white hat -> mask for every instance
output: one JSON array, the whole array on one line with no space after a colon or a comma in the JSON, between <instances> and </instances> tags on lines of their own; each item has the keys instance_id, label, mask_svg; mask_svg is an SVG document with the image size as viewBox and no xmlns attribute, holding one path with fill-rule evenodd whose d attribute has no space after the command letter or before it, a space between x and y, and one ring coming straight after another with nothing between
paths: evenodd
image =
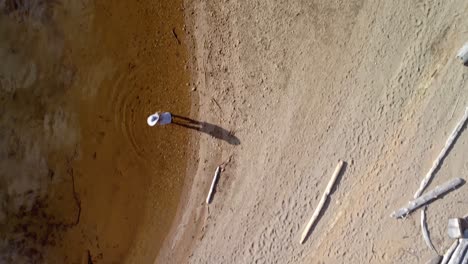
<instances>
[{"instance_id":1,"label":"white hat","mask_svg":"<svg viewBox=\"0 0 468 264\"><path fill-rule=\"evenodd\" d=\"M153 126L156 125L159 120L159 116L156 112L155 114L151 115L147 118L147 122L149 126Z\"/></svg>"}]
</instances>

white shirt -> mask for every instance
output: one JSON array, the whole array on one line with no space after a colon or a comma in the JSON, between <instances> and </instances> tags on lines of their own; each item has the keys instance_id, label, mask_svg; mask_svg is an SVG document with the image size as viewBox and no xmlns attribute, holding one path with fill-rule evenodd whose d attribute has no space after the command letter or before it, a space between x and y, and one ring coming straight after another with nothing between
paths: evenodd
<instances>
[{"instance_id":1,"label":"white shirt","mask_svg":"<svg viewBox=\"0 0 468 264\"><path fill-rule=\"evenodd\" d=\"M171 113L167 112L161 112L163 113L156 112L155 114L151 115L148 117L147 122L149 126L160 125L170 124L172 121L172 117Z\"/></svg>"}]
</instances>

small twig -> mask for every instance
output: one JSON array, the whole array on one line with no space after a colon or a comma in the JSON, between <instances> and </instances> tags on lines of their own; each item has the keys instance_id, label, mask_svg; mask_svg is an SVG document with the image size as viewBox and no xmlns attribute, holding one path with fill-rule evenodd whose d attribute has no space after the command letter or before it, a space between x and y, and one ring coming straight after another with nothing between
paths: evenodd
<instances>
[{"instance_id":1,"label":"small twig","mask_svg":"<svg viewBox=\"0 0 468 264\"><path fill-rule=\"evenodd\" d=\"M222 109L218 102L213 98L210 99L217 105L217 106L220 110L222 113Z\"/></svg>"},{"instance_id":2,"label":"small twig","mask_svg":"<svg viewBox=\"0 0 468 264\"><path fill-rule=\"evenodd\" d=\"M72 187L73 197L74 199L78 210L76 218L74 225L75 225L79 224L81 213L82 208L81 207L81 201L76 191L75 184L75 179L73 171L72 167L71 169L70 167L69 171L72 181Z\"/></svg>"},{"instance_id":3,"label":"small twig","mask_svg":"<svg viewBox=\"0 0 468 264\"><path fill-rule=\"evenodd\" d=\"M206 59L203 55L203 66L204 74L205 88L209 88L208 79L208 71L207 66L209 58L210 60L211 52L211 48L209 48L206 41L205 41L204 45L205 49L208 49L208 53Z\"/></svg>"},{"instance_id":4,"label":"small twig","mask_svg":"<svg viewBox=\"0 0 468 264\"><path fill-rule=\"evenodd\" d=\"M176 32L175 33L175 28L173 28L172 31L173 35L175 38L178 44L181 45L181 41L180 41Z\"/></svg>"},{"instance_id":5,"label":"small twig","mask_svg":"<svg viewBox=\"0 0 468 264\"><path fill-rule=\"evenodd\" d=\"M75 180L73 168L71 164L72 160L74 160L77 156L78 154L75 146L75 150L73 155L72 158L68 159L67 160L67 170L71 177L72 183L72 193L78 210L76 218L74 225L78 225L80 220L82 207L81 206L81 201L75 187Z\"/></svg>"},{"instance_id":6,"label":"small twig","mask_svg":"<svg viewBox=\"0 0 468 264\"><path fill-rule=\"evenodd\" d=\"M232 160L232 155L230 155L227 160L220 164L219 167L221 167L221 168L223 172L225 168Z\"/></svg>"},{"instance_id":7,"label":"small twig","mask_svg":"<svg viewBox=\"0 0 468 264\"><path fill-rule=\"evenodd\" d=\"M211 203L212 199L212 197L214 190L216 184L220 175L221 169L221 168L222 167L218 166L215 172L211 185L208 195L206 199L206 203L209 204Z\"/></svg>"},{"instance_id":8,"label":"small twig","mask_svg":"<svg viewBox=\"0 0 468 264\"><path fill-rule=\"evenodd\" d=\"M455 111L458 105L459 99L461 97L457 97L456 103L452 111L450 118L450 121L452 119Z\"/></svg>"}]
</instances>

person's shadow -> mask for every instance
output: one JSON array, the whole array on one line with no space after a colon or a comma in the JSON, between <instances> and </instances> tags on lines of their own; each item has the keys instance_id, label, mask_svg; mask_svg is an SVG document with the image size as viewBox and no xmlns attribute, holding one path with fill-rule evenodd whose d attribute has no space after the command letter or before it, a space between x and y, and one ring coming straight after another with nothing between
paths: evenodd
<instances>
[{"instance_id":1,"label":"person's shadow","mask_svg":"<svg viewBox=\"0 0 468 264\"><path fill-rule=\"evenodd\" d=\"M223 128L216 125L205 122L196 121L190 118L172 114L172 124L191 129L203 132L210 135L215 138L223 140L233 145L240 145L240 140L229 131Z\"/></svg>"}]
</instances>

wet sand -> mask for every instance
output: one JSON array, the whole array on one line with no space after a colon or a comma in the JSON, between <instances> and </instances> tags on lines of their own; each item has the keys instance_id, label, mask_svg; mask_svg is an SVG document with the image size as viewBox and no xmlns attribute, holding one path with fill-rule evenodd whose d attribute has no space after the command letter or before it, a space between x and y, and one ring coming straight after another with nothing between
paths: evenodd
<instances>
[{"instance_id":1,"label":"wet sand","mask_svg":"<svg viewBox=\"0 0 468 264\"><path fill-rule=\"evenodd\" d=\"M46 261L50 263L81 263L89 257L95 263L153 263L174 218L183 185L190 145L188 129L175 126L148 128L145 117L160 109L189 117L191 103L189 77L186 70L187 54L182 1L142 1L129 3L124 1L67 3L59 3L19 7L3 7L1 55L11 63L1 68L2 78L1 86L2 112L7 113L1 120L2 144L0 193L5 201L1 208L0 228L7 236L0 245L0 259L17 263L26 263ZM30 10L46 10L35 13Z\"/></svg>"}]
</instances>

